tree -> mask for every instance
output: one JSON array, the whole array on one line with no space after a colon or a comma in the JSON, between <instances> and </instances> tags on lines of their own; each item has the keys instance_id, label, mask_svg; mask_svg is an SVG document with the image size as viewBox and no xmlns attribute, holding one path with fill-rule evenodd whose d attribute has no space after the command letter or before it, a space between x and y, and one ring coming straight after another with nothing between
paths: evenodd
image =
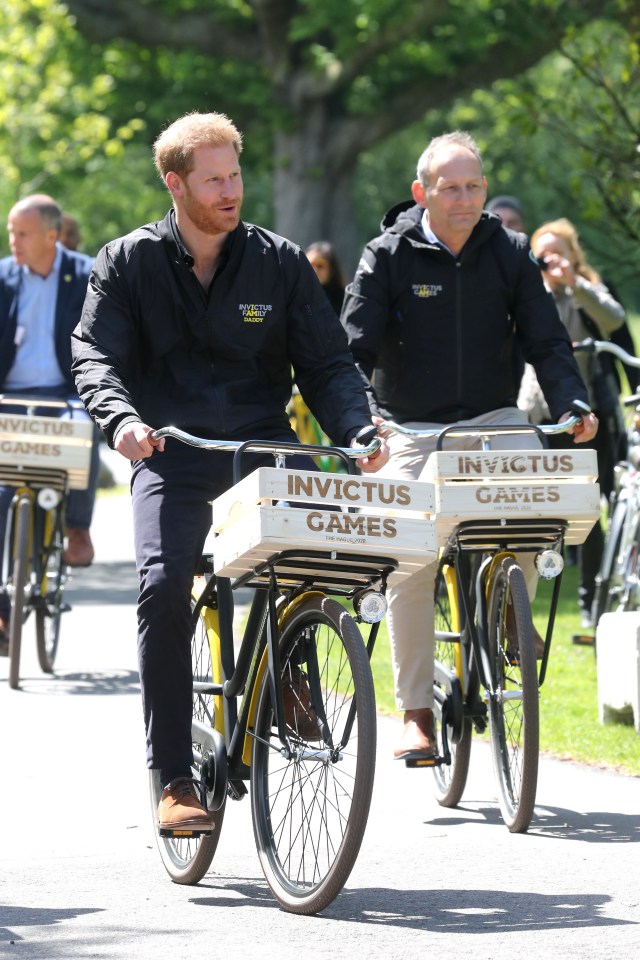
<instances>
[{"instance_id":1,"label":"tree","mask_svg":"<svg viewBox=\"0 0 640 960\"><path fill-rule=\"evenodd\" d=\"M487 138L484 154L491 194L515 193L524 205L529 231L545 221L566 215L577 226L590 261L613 282L629 306L639 307L640 235L640 36L612 22L596 21L579 32L569 33L558 49L520 77L495 83L490 90L476 90L471 97L458 100L439 121L446 127L464 126L480 139ZM421 139L414 133L414 153Z\"/></svg>"},{"instance_id":2,"label":"tree","mask_svg":"<svg viewBox=\"0 0 640 960\"><path fill-rule=\"evenodd\" d=\"M164 90L156 90L156 103L172 84L172 73L163 71L162 61L176 68L176 57L190 57L205 83L197 92L184 70L184 60L177 63L181 81L178 94L191 93L190 108L224 109L263 146L270 144L275 228L303 245L322 236L333 239L349 266L360 244L354 207L354 177L359 157L365 151L461 95L524 72L561 43L568 29L579 29L596 16L611 16L628 25L637 14L630 0L420 0L297 0L115 0L106 6L101 0L66 0L82 33L92 42L122 51L124 42L155 52L153 70L166 81ZM153 100L147 100L142 89L137 104L149 121Z\"/></svg>"},{"instance_id":3,"label":"tree","mask_svg":"<svg viewBox=\"0 0 640 960\"><path fill-rule=\"evenodd\" d=\"M0 201L5 211L20 197L35 192L49 192L72 210L84 189L95 191L95 183L101 171L117 157L123 155L125 145L140 132L143 124L139 118L129 115L117 129L107 117L115 82L101 59L76 32L65 8L49 0L5 0L0 9L0 143L3 162L3 177L0 183ZM92 178L92 186L87 188L88 173Z\"/></svg>"}]
</instances>

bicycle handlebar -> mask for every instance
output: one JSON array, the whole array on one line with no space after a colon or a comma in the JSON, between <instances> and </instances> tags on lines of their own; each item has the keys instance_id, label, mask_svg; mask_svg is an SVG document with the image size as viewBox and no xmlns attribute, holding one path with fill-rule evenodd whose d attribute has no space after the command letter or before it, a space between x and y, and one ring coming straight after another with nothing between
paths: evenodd
<instances>
[{"instance_id":1,"label":"bicycle handlebar","mask_svg":"<svg viewBox=\"0 0 640 960\"><path fill-rule=\"evenodd\" d=\"M381 439L375 436L369 444L345 448L341 447L325 446L318 444L288 443L260 440L238 441L219 441L197 437L175 427L167 426L153 431L150 435L152 439L172 438L199 449L212 450L234 453L234 482L238 481L237 460L243 453L269 451L279 462L287 456L302 454L326 456L331 455L336 456L352 471L351 460L360 459L372 455L380 449Z\"/></svg>"},{"instance_id":2,"label":"bicycle handlebar","mask_svg":"<svg viewBox=\"0 0 640 960\"><path fill-rule=\"evenodd\" d=\"M446 425L442 427L417 429L407 427L389 420L384 420L379 426L392 432L411 437L438 437L437 449L441 450L443 437L465 437L479 435L486 441L491 437L501 434L514 435L521 435L528 432L546 435L554 435L566 432L581 422L582 416L574 412L570 417L560 423L544 425L534 425L530 424L512 425L489 424L481 425Z\"/></svg>"},{"instance_id":3,"label":"bicycle handlebar","mask_svg":"<svg viewBox=\"0 0 640 960\"><path fill-rule=\"evenodd\" d=\"M591 338L572 343L574 352L585 352L590 351L596 353L609 353L615 356L623 363L631 367L640 368L640 358L631 355L618 345L608 341L602 341Z\"/></svg>"}]
</instances>

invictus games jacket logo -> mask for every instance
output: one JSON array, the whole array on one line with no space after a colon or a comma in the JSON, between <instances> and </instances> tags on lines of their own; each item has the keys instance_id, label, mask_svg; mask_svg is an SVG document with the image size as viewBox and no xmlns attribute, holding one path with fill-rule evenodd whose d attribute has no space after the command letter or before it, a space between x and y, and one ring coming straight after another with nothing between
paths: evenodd
<instances>
[{"instance_id":1,"label":"invictus games jacket logo","mask_svg":"<svg viewBox=\"0 0 640 960\"><path fill-rule=\"evenodd\" d=\"M240 303L239 306L243 321L249 323L261 323L265 317L272 309L272 304L248 304Z\"/></svg>"},{"instance_id":2,"label":"invictus games jacket logo","mask_svg":"<svg viewBox=\"0 0 640 960\"><path fill-rule=\"evenodd\" d=\"M435 296L439 293L441 293L443 289L442 285L424 284L412 284L412 291L414 295L419 298L426 298Z\"/></svg>"}]
</instances>

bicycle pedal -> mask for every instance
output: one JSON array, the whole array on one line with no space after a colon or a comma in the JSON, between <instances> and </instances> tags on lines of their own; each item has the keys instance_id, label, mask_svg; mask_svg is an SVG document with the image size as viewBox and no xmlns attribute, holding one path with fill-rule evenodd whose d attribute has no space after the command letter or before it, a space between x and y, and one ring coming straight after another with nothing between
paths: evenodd
<instances>
[{"instance_id":1,"label":"bicycle pedal","mask_svg":"<svg viewBox=\"0 0 640 960\"><path fill-rule=\"evenodd\" d=\"M433 767L441 765L444 761L443 757L438 755L433 757L423 758L418 757L414 758L409 758L405 760L405 766L408 768L414 768Z\"/></svg>"},{"instance_id":2,"label":"bicycle pedal","mask_svg":"<svg viewBox=\"0 0 640 960\"><path fill-rule=\"evenodd\" d=\"M595 646L595 637L591 635L585 634L573 634L572 637L572 644L580 646Z\"/></svg>"},{"instance_id":3,"label":"bicycle pedal","mask_svg":"<svg viewBox=\"0 0 640 960\"><path fill-rule=\"evenodd\" d=\"M158 833L160 837L180 839L191 839L210 835L211 831L207 830L189 829L178 829L163 827L157 827Z\"/></svg>"}]
</instances>

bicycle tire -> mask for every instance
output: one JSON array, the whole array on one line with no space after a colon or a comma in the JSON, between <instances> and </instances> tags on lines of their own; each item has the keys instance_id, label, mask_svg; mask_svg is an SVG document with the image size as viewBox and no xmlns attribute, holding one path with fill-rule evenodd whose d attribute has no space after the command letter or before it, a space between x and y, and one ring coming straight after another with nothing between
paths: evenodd
<instances>
[{"instance_id":1,"label":"bicycle tire","mask_svg":"<svg viewBox=\"0 0 640 960\"><path fill-rule=\"evenodd\" d=\"M66 577L63 559L63 544L61 523L57 512L54 518L44 517L45 525L50 524L50 536L44 536L43 553L44 568L40 583L40 601L35 611L37 653L39 664L43 672L52 674L58 647L62 612L64 608L63 598Z\"/></svg>"},{"instance_id":2,"label":"bicycle tire","mask_svg":"<svg viewBox=\"0 0 640 960\"><path fill-rule=\"evenodd\" d=\"M536 795L539 751L539 698L536 656L530 603L522 570L513 558L507 556L496 567L491 583L488 612L489 655L494 693L489 699L490 734L495 773L499 789L499 802L503 819L510 832L526 833L533 815ZM514 647L514 637L507 641L506 630L507 605L510 601L513 609L518 646Z\"/></svg>"},{"instance_id":3,"label":"bicycle tire","mask_svg":"<svg viewBox=\"0 0 640 960\"><path fill-rule=\"evenodd\" d=\"M163 837L155 830L157 844L165 869L175 883L185 885L196 885L207 873L216 852L223 824L226 802L226 793L213 816L214 827L211 833L189 838ZM191 640L192 669L194 680L209 680L213 676L210 650L205 620L206 611L198 617ZM215 714L213 694L194 692L192 697L194 718L213 727ZM159 770L150 769L150 781L151 810L155 829L157 809L162 793ZM201 764L194 759L191 772L195 780L200 780ZM201 756L206 752L201 744L193 742L195 756ZM212 797L208 793L207 801L210 808ZM214 682L221 682L221 678L214 675Z\"/></svg>"},{"instance_id":4,"label":"bicycle tire","mask_svg":"<svg viewBox=\"0 0 640 960\"><path fill-rule=\"evenodd\" d=\"M467 780L470 761L472 737L472 721L466 716L463 720L462 735L456 743L453 738L451 728L448 728L448 737L451 760L450 764L443 763L432 768L434 783L434 793L437 801L442 807L452 808L457 806L463 794ZM459 632L459 621L454 593L457 585L440 569L437 574L434 593L435 632ZM436 638L434 657L458 677L463 691L465 688L462 655L460 644ZM434 693L434 705L433 710L435 733L439 742L441 738L442 720L445 691L436 683Z\"/></svg>"},{"instance_id":5,"label":"bicycle tire","mask_svg":"<svg viewBox=\"0 0 640 960\"><path fill-rule=\"evenodd\" d=\"M626 578L626 557L621 558L622 542L627 521L627 514L632 505L627 499L619 501L615 506L606 538L601 567L596 580L593 608L594 614L594 626L596 627L603 614L618 609L618 602L624 591L624 585Z\"/></svg>"},{"instance_id":6,"label":"bicycle tire","mask_svg":"<svg viewBox=\"0 0 640 960\"><path fill-rule=\"evenodd\" d=\"M20 496L14 512L13 568L11 582L11 608L9 634L9 686L15 690L19 685L22 630L24 619L25 594L29 567L29 533L31 513L31 502L28 496Z\"/></svg>"},{"instance_id":7,"label":"bicycle tire","mask_svg":"<svg viewBox=\"0 0 640 960\"><path fill-rule=\"evenodd\" d=\"M366 828L374 780L376 749L376 714L374 686L368 657L357 624L337 601L317 595L304 598L286 621L280 639L281 676L293 683L292 670L307 664L312 688L315 656L323 702L317 705L317 718L327 717L322 734L307 742L290 729L291 746L300 752L310 750L306 759L297 752L289 759L283 757L274 724L274 714L267 672L263 677L255 723L250 784L253 827L260 861L269 886L284 910L309 916L322 910L340 893L356 860ZM352 707L354 720L348 742L344 746L345 724Z\"/></svg>"},{"instance_id":8,"label":"bicycle tire","mask_svg":"<svg viewBox=\"0 0 640 960\"><path fill-rule=\"evenodd\" d=\"M596 586L596 595L594 600L595 622L596 626L599 619L605 612L634 612L640 608L640 524L635 503L626 500L624 518L618 528L611 526L615 540L612 550L606 545L604 554L612 559L606 578L599 574ZM627 514L632 510L630 522ZM628 529L631 523L633 528Z\"/></svg>"}]
</instances>

